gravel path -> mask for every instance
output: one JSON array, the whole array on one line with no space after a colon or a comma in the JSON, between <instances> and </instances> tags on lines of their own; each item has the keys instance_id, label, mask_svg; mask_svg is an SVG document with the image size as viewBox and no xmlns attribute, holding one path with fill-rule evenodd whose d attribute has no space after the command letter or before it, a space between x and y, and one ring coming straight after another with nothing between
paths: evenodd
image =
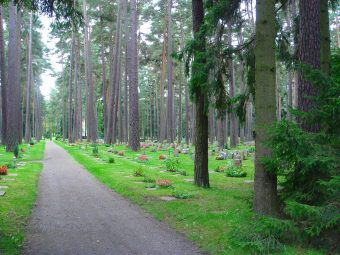
<instances>
[{"instance_id":1,"label":"gravel path","mask_svg":"<svg viewBox=\"0 0 340 255\"><path fill-rule=\"evenodd\" d=\"M109 254L125 255L129 254L168 255L182 255L201 254L198 250L181 235L169 228L166 224L159 222L136 206L104 186L85 170L63 149L51 142L47 142L44 161L44 168L39 181L39 195L28 228L23 253L25 255L94 255Z\"/></svg>"}]
</instances>

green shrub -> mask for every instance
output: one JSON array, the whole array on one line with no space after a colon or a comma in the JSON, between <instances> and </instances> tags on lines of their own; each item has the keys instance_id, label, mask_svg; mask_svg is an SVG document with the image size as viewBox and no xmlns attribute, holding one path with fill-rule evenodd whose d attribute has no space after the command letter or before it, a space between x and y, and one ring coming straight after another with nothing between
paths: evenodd
<instances>
[{"instance_id":1,"label":"green shrub","mask_svg":"<svg viewBox=\"0 0 340 255\"><path fill-rule=\"evenodd\" d=\"M146 183L145 188L156 188L156 183Z\"/></svg>"},{"instance_id":2,"label":"green shrub","mask_svg":"<svg viewBox=\"0 0 340 255\"><path fill-rule=\"evenodd\" d=\"M175 158L169 158L164 161L165 165L167 171L174 172L176 172L178 170L179 166L179 159Z\"/></svg>"},{"instance_id":3,"label":"green shrub","mask_svg":"<svg viewBox=\"0 0 340 255\"><path fill-rule=\"evenodd\" d=\"M193 198L193 194L189 192L185 191L174 191L172 194L173 197L180 199L184 199Z\"/></svg>"},{"instance_id":4,"label":"green shrub","mask_svg":"<svg viewBox=\"0 0 340 255\"><path fill-rule=\"evenodd\" d=\"M108 162L108 163L113 164L111 163L115 163L115 159L113 157L109 157Z\"/></svg>"},{"instance_id":5,"label":"green shrub","mask_svg":"<svg viewBox=\"0 0 340 255\"><path fill-rule=\"evenodd\" d=\"M13 150L14 155L17 159L19 156L19 147L18 143L16 143Z\"/></svg>"},{"instance_id":6,"label":"green shrub","mask_svg":"<svg viewBox=\"0 0 340 255\"><path fill-rule=\"evenodd\" d=\"M95 145L92 149L92 153L96 158L99 154L99 150L97 145Z\"/></svg>"},{"instance_id":7,"label":"green shrub","mask_svg":"<svg viewBox=\"0 0 340 255\"><path fill-rule=\"evenodd\" d=\"M150 183L154 183L157 181L155 179L147 176L144 176L144 178L143 182Z\"/></svg>"},{"instance_id":8,"label":"green shrub","mask_svg":"<svg viewBox=\"0 0 340 255\"><path fill-rule=\"evenodd\" d=\"M137 177L141 177L145 176L144 171L144 169L140 167L138 168L134 171L133 175Z\"/></svg>"},{"instance_id":9,"label":"green shrub","mask_svg":"<svg viewBox=\"0 0 340 255\"><path fill-rule=\"evenodd\" d=\"M242 167L232 166L230 167L229 167L225 170L226 174L226 176L231 177L246 177L247 175L247 173Z\"/></svg>"},{"instance_id":10,"label":"green shrub","mask_svg":"<svg viewBox=\"0 0 340 255\"><path fill-rule=\"evenodd\" d=\"M179 174L183 176L187 176L187 172L184 170L179 170L177 171L178 173Z\"/></svg>"}]
</instances>

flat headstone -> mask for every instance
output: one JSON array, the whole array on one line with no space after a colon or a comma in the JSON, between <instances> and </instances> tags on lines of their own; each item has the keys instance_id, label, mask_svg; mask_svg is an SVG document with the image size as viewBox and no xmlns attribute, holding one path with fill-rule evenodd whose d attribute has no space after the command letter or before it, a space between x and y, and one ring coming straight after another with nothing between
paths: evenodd
<instances>
[{"instance_id":1,"label":"flat headstone","mask_svg":"<svg viewBox=\"0 0 340 255\"><path fill-rule=\"evenodd\" d=\"M4 181L15 181L15 179L13 178L3 178Z\"/></svg>"},{"instance_id":2,"label":"flat headstone","mask_svg":"<svg viewBox=\"0 0 340 255\"><path fill-rule=\"evenodd\" d=\"M184 179L184 181L189 182L193 182L195 180L191 178L187 179Z\"/></svg>"},{"instance_id":3,"label":"flat headstone","mask_svg":"<svg viewBox=\"0 0 340 255\"><path fill-rule=\"evenodd\" d=\"M164 170L161 170L160 173L166 173L168 171Z\"/></svg>"},{"instance_id":4,"label":"flat headstone","mask_svg":"<svg viewBox=\"0 0 340 255\"><path fill-rule=\"evenodd\" d=\"M156 188L146 188L146 190L151 191L156 190Z\"/></svg>"},{"instance_id":5,"label":"flat headstone","mask_svg":"<svg viewBox=\"0 0 340 255\"><path fill-rule=\"evenodd\" d=\"M8 189L8 186L0 186L0 189Z\"/></svg>"},{"instance_id":6,"label":"flat headstone","mask_svg":"<svg viewBox=\"0 0 340 255\"><path fill-rule=\"evenodd\" d=\"M141 182L137 181L133 183L140 184L144 184L144 182Z\"/></svg>"},{"instance_id":7,"label":"flat headstone","mask_svg":"<svg viewBox=\"0 0 340 255\"><path fill-rule=\"evenodd\" d=\"M0 191L0 197L5 195L7 193L4 191Z\"/></svg>"},{"instance_id":8,"label":"flat headstone","mask_svg":"<svg viewBox=\"0 0 340 255\"><path fill-rule=\"evenodd\" d=\"M19 175L15 173L11 174L7 174L9 175L7 176L16 177Z\"/></svg>"},{"instance_id":9,"label":"flat headstone","mask_svg":"<svg viewBox=\"0 0 340 255\"><path fill-rule=\"evenodd\" d=\"M215 174L217 172L213 171L209 171L209 174Z\"/></svg>"},{"instance_id":10,"label":"flat headstone","mask_svg":"<svg viewBox=\"0 0 340 255\"><path fill-rule=\"evenodd\" d=\"M129 178L133 177L131 176L125 176L123 177Z\"/></svg>"},{"instance_id":11,"label":"flat headstone","mask_svg":"<svg viewBox=\"0 0 340 255\"><path fill-rule=\"evenodd\" d=\"M249 184L251 184L255 182L252 180L245 180L244 183Z\"/></svg>"},{"instance_id":12,"label":"flat headstone","mask_svg":"<svg viewBox=\"0 0 340 255\"><path fill-rule=\"evenodd\" d=\"M167 196L163 196L159 198L164 201L172 201L177 199L175 197Z\"/></svg>"}]
</instances>

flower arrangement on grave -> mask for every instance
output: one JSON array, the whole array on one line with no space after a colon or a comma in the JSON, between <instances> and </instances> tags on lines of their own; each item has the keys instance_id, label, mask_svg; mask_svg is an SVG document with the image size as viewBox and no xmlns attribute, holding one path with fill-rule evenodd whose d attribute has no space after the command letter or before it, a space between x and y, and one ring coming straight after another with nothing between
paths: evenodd
<instances>
[{"instance_id":1,"label":"flower arrangement on grave","mask_svg":"<svg viewBox=\"0 0 340 255\"><path fill-rule=\"evenodd\" d=\"M4 165L0 167L0 175L7 175L8 169L8 167Z\"/></svg>"},{"instance_id":2,"label":"flower arrangement on grave","mask_svg":"<svg viewBox=\"0 0 340 255\"><path fill-rule=\"evenodd\" d=\"M226 167L224 166L219 166L215 168L214 171L220 173L224 172L226 169Z\"/></svg>"},{"instance_id":3,"label":"flower arrangement on grave","mask_svg":"<svg viewBox=\"0 0 340 255\"><path fill-rule=\"evenodd\" d=\"M162 154L160 155L159 156L159 160L166 160L167 159L166 155Z\"/></svg>"},{"instance_id":4,"label":"flower arrangement on grave","mask_svg":"<svg viewBox=\"0 0 340 255\"><path fill-rule=\"evenodd\" d=\"M118 151L117 155L118 154L120 156L124 156L125 155L124 151Z\"/></svg>"},{"instance_id":5,"label":"flower arrangement on grave","mask_svg":"<svg viewBox=\"0 0 340 255\"><path fill-rule=\"evenodd\" d=\"M24 153L27 151L23 148L21 148L21 152Z\"/></svg>"},{"instance_id":6,"label":"flower arrangement on grave","mask_svg":"<svg viewBox=\"0 0 340 255\"><path fill-rule=\"evenodd\" d=\"M227 158L227 154L224 152L220 152L218 155L218 157L217 155L215 159L218 160L225 160Z\"/></svg>"},{"instance_id":7,"label":"flower arrangement on grave","mask_svg":"<svg viewBox=\"0 0 340 255\"><path fill-rule=\"evenodd\" d=\"M148 157L145 155L141 155L136 159L139 161L148 161Z\"/></svg>"},{"instance_id":8,"label":"flower arrangement on grave","mask_svg":"<svg viewBox=\"0 0 340 255\"><path fill-rule=\"evenodd\" d=\"M172 186L172 181L167 179L160 179L156 181L157 186L165 188Z\"/></svg>"}]
</instances>

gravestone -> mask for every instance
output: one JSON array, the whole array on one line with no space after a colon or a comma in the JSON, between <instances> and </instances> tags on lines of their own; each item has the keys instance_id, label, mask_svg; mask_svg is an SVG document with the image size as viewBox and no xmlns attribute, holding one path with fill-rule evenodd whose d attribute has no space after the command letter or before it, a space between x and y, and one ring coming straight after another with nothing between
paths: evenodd
<instances>
[{"instance_id":1,"label":"gravestone","mask_svg":"<svg viewBox=\"0 0 340 255\"><path fill-rule=\"evenodd\" d=\"M5 191L1 191L0 189L0 197L5 195L7 193Z\"/></svg>"}]
</instances>

